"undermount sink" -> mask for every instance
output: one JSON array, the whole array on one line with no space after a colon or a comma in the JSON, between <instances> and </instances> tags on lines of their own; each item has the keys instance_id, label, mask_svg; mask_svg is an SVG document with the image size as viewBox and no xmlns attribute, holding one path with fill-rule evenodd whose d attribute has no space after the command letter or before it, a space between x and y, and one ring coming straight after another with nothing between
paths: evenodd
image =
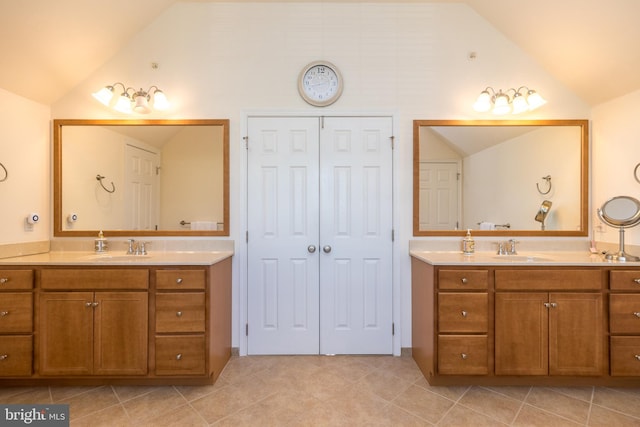
<instances>
[{"instance_id":1,"label":"undermount sink","mask_svg":"<svg viewBox=\"0 0 640 427\"><path fill-rule=\"evenodd\" d=\"M501 255L493 257L495 259L504 261L521 262L541 262L554 261L550 258L533 255Z\"/></svg>"},{"instance_id":2,"label":"undermount sink","mask_svg":"<svg viewBox=\"0 0 640 427\"><path fill-rule=\"evenodd\" d=\"M128 255L126 254L122 255L100 254L95 254L93 255L88 255L81 258L86 260L103 261L133 261L140 260L140 261L149 259L152 256L148 255Z\"/></svg>"}]
</instances>

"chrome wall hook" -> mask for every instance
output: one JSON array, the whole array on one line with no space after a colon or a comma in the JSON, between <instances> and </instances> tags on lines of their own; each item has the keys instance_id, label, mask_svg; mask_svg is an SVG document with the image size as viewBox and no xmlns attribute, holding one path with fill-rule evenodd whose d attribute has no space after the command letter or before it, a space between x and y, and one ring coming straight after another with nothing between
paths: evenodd
<instances>
[{"instance_id":1,"label":"chrome wall hook","mask_svg":"<svg viewBox=\"0 0 640 427\"><path fill-rule=\"evenodd\" d=\"M112 189L110 190L105 187L102 181L105 177L98 174L96 177L103 189L109 193L114 193L115 191L115 186L113 182L111 182Z\"/></svg>"},{"instance_id":2,"label":"chrome wall hook","mask_svg":"<svg viewBox=\"0 0 640 427\"><path fill-rule=\"evenodd\" d=\"M548 187L547 191L542 191L540 188L539 183L536 183L536 186L538 191L541 195L545 195L549 193L550 192L552 188L551 177L552 176L548 175L541 178L546 181L547 181L547 185Z\"/></svg>"}]
</instances>

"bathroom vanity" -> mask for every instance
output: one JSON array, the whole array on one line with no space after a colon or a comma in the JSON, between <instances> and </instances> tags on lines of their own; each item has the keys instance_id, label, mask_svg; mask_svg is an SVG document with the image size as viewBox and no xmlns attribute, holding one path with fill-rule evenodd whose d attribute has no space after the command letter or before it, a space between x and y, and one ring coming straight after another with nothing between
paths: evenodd
<instances>
[{"instance_id":1,"label":"bathroom vanity","mask_svg":"<svg viewBox=\"0 0 640 427\"><path fill-rule=\"evenodd\" d=\"M231 355L231 252L175 252L155 253L151 256L116 256L69 252L51 253L19 257L0 260L0 385L65 385L98 384L152 385L169 384L201 385L214 383Z\"/></svg>"},{"instance_id":2,"label":"bathroom vanity","mask_svg":"<svg viewBox=\"0 0 640 427\"><path fill-rule=\"evenodd\" d=\"M412 251L412 354L430 385L561 385L570 386L591 385L640 386L640 263L606 262L602 256L571 252L545 253L528 256L499 256L488 252L465 256L458 252Z\"/></svg>"}]
</instances>

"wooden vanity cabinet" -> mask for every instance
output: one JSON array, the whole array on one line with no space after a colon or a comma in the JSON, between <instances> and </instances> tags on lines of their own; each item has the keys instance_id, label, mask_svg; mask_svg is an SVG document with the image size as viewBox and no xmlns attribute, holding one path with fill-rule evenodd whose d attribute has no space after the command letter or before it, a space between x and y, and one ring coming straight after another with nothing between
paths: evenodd
<instances>
[{"instance_id":1,"label":"wooden vanity cabinet","mask_svg":"<svg viewBox=\"0 0 640 427\"><path fill-rule=\"evenodd\" d=\"M148 329L148 301L149 271L145 269L48 269L41 272L41 288L46 291L40 293L39 324L39 375L143 375L147 373ZM99 289L121 289L112 291L93 291L91 287ZM87 291L73 291L88 287Z\"/></svg>"},{"instance_id":2,"label":"wooden vanity cabinet","mask_svg":"<svg viewBox=\"0 0 640 427\"><path fill-rule=\"evenodd\" d=\"M623 376L640 376L640 270L611 270L610 275L610 295L609 306L611 361L611 375L616 377Z\"/></svg>"},{"instance_id":3,"label":"wooden vanity cabinet","mask_svg":"<svg viewBox=\"0 0 640 427\"><path fill-rule=\"evenodd\" d=\"M210 265L102 265L94 267L79 265L37 265L29 269L18 267L0 269L0 386L49 385L90 385L109 384L132 385L209 385L215 382L231 356L231 257Z\"/></svg>"},{"instance_id":4,"label":"wooden vanity cabinet","mask_svg":"<svg viewBox=\"0 0 640 427\"><path fill-rule=\"evenodd\" d=\"M28 376L32 375L33 353L33 300L34 274L32 269L0 269L0 376Z\"/></svg>"},{"instance_id":5,"label":"wooden vanity cabinet","mask_svg":"<svg viewBox=\"0 0 640 427\"><path fill-rule=\"evenodd\" d=\"M433 265L412 256L412 351L414 359L431 385L458 385L462 384L495 385L638 385L640 380L640 269L619 270L610 266L585 267L446 265Z\"/></svg>"}]
</instances>

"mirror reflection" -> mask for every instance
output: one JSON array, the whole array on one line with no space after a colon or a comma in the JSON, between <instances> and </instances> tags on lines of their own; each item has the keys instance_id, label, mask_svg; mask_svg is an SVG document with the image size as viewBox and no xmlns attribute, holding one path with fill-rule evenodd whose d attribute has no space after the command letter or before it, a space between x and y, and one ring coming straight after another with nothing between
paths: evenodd
<instances>
[{"instance_id":1,"label":"mirror reflection","mask_svg":"<svg viewBox=\"0 0 640 427\"><path fill-rule=\"evenodd\" d=\"M54 120L54 236L95 236L100 229L107 235L218 235L229 236L228 165L228 120Z\"/></svg>"},{"instance_id":2,"label":"mirror reflection","mask_svg":"<svg viewBox=\"0 0 640 427\"><path fill-rule=\"evenodd\" d=\"M584 120L502 120L498 121L414 120L414 236L441 235L462 235L465 229L476 230L475 235L510 235L587 236L588 188L588 122ZM541 206L547 207L541 214Z\"/></svg>"}]
</instances>

